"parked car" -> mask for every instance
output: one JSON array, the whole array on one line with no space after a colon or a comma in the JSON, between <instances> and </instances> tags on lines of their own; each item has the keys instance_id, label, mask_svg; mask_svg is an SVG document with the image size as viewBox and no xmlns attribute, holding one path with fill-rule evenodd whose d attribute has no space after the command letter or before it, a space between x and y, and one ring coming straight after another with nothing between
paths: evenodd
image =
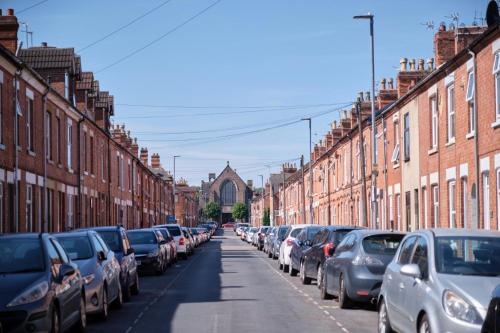
<instances>
[{"instance_id":1,"label":"parked car","mask_svg":"<svg viewBox=\"0 0 500 333\"><path fill-rule=\"evenodd\" d=\"M257 242L256 247L257 245L258 250L263 250L264 244L264 240L267 233L268 232L270 231L271 227L267 226L261 226L257 232Z\"/></svg>"},{"instance_id":2,"label":"parked car","mask_svg":"<svg viewBox=\"0 0 500 333\"><path fill-rule=\"evenodd\" d=\"M303 284L310 284L313 279L317 279L317 286L321 287L321 277L324 276L322 272L325 260L330 257L334 252L336 247L350 231L357 229L355 227L337 226L329 226L324 228L319 232L318 232L313 240L311 248L304 253L304 259L301 265L299 266L300 278Z\"/></svg>"},{"instance_id":3,"label":"parked car","mask_svg":"<svg viewBox=\"0 0 500 333\"><path fill-rule=\"evenodd\" d=\"M165 224L163 225L159 225L156 227L166 227L169 232L171 236L173 236L176 244L177 256L181 256L185 259L187 259L187 253L186 240L181 230L181 226L177 224Z\"/></svg>"},{"instance_id":4,"label":"parked car","mask_svg":"<svg viewBox=\"0 0 500 333\"><path fill-rule=\"evenodd\" d=\"M225 229L234 229L234 223L226 223L222 225L222 228Z\"/></svg>"},{"instance_id":5,"label":"parked car","mask_svg":"<svg viewBox=\"0 0 500 333\"><path fill-rule=\"evenodd\" d=\"M166 262L165 267L164 266L165 270L168 266L170 266L173 261L172 252L172 246L176 247L175 246L175 242L171 237L168 231L168 229L159 227L154 227L154 229L160 232L163 240L161 243L162 248Z\"/></svg>"},{"instance_id":6,"label":"parked car","mask_svg":"<svg viewBox=\"0 0 500 333\"><path fill-rule=\"evenodd\" d=\"M87 321L85 307L85 293L82 276L76 264L72 262L65 251L56 238L46 233L40 234L33 233L29 234L19 233L6 235L0 233L0 314L0 325L4 332L22 332L26 331L37 332L60 332L71 329L75 331L84 331Z\"/></svg>"},{"instance_id":7,"label":"parked car","mask_svg":"<svg viewBox=\"0 0 500 333\"><path fill-rule=\"evenodd\" d=\"M109 249L114 252L115 257L119 262L121 274L120 275L120 280L124 301L129 301L132 295L137 295L140 291L139 278L137 270L137 263L136 263L134 250L131 246L125 229L120 226L110 227L96 227L89 230L95 230L105 242Z\"/></svg>"},{"instance_id":8,"label":"parked car","mask_svg":"<svg viewBox=\"0 0 500 333\"><path fill-rule=\"evenodd\" d=\"M322 230L321 226L315 226L307 226L300 232L295 240L292 245L290 253L290 263L289 272L291 276L296 276L299 271L301 264L304 260L304 255L307 251L313 244L313 240L318 233L318 232Z\"/></svg>"},{"instance_id":9,"label":"parked car","mask_svg":"<svg viewBox=\"0 0 500 333\"><path fill-rule=\"evenodd\" d=\"M242 227L246 227L250 226L249 223L236 223L234 226L234 230L238 236L238 230L242 228Z\"/></svg>"},{"instance_id":10,"label":"parked car","mask_svg":"<svg viewBox=\"0 0 500 333\"><path fill-rule=\"evenodd\" d=\"M181 228L186 241L186 251L188 255L192 255L194 252L195 242L192 235L189 230L188 228L184 227Z\"/></svg>"},{"instance_id":11,"label":"parked car","mask_svg":"<svg viewBox=\"0 0 500 333\"><path fill-rule=\"evenodd\" d=\"M283 272L288 272L290 263L290 254L292 246L296 238L303 228L311 225L307 224L299 224L297 225L291 225L290 228L285 236L285 240L280 245L278 261L279 263L279 269L285 271Z\"/></svg>"},{"instance_id":12,"label":"parked car","mask_svg":"<svg viewBox=\"0 0 500 333\"><path fill-rule=\"evenodd\" d=\"M128 237L132 246L134 247L135 251L138 270L142 272L154 272L158 275L160 275L164 272L166 264L161 242L164 241L159 231L152 229L138 229L127 231Z\"/></svg>"},{"instance_id":13,"label":"parked car","mask_svg":"<svg viewBox=\"0 0 500 333\"><path fill-rule=\"evenodd\" d=\"M282 225L283 226L279 226L273 238L273 244L271 245L272 249L272 258L274 259L278 259L280 252L281 244L285 239L286 236L288 232L291 228L290 226Z\"/></svg>"},{"instance_id":14,"label":"parked car","mask_svg":"<svg viewBox=\"0 0 500 333\"><path fill-rule=\"evenodd\" d=\"M393 260L388 266L384 276L378 303L379 319L379 332L389 332L393 330L407 332L481 332L493 291L500 283L500 232L459 229L430 229L410 233L404 239Z\"/></svg>"},{"instance_id":15,"label":"parked car","mask_svg":"<svg viewBox=\"0 0 500 333\"><path fill-rule=\"evenodd\" d=\"M270 258L272 257L272 253L271 251L273 239L275 234L277 230L277 227L271 227L264 238L264 245L263 249L264 253L268 254L269 259Z\"/></svg>"},{"instance_id":16,"label":"parked car","mask_svg":"<svg viewBox=\"0 0 500 333\"><path fill-rule=\"evenodd\" d=\"M240 238L242 241L246 241L246 237L247 233L250 228L248 227L244 227L240 230L242 230L241 233Z\"/></svg>"},{"instance_id":17,"label":"parked car","mask_svg":"<svg viewBox=\"0 0 500 333\"><path fill-rule=\"evenodd\" d=\"M489 304L485 321L484 321L481 333L496 333L500 332L500 285L495 288L492 294L490 303Z\"/></svg>"},{"instance_id":18,"label":"parked car","mask_svg":"<svg viewBox=\"0 0 500 333\"><path fill-rule=\"evenodd\" d=\"M379 294L385 270L387 266L393 258L405 234L401 233L385 231L362 229L350 232L338 246L332 256L326 259L324 266L324 274L321 279L320 294L323 299L329 298L329 295L338 295L339 308L348 308L353 302L363 302L376 301Z\"/></svg>"},{"instance_id":19,"label":"parked car","mask_svg":"<svg viewBox=\"0 0 500 333\"><path fill-rule=\"evenodd\" d=\"M175 262L177 261L177 252L175 240L166 227L162 227L156 226L153 228L160 230L161 233L162 231L163 238L166 240L167 244L167 251L169 252L169 256L168 265L170 265Z\"/></svg>"},{"instance_id":20,"label":"parked car","mask_svg":"<svg viewBox=\"0 0 500 333\"><path fill-rule=\"evenodd\" d=\"M84 292L86 299L86 310L87 314L97 314L103 320L107 319L109 312L109 305L113 304L117 307L121 307L123 303L123 298L120 280L120 266L115 256L114 252L110 250L100 236L94 230L55 234L56 239L59 241L70 258L78 267L82 275L84 283Z\"/></svg>"},{"instance_id":21,"label":"parked car","mask_svg":"<svg viewBox=\"0 0 500 333\"><path fill-rule=\"evenodd\" d=\"M257 232L258 228L254 227L250 227L246 233L246 242L248 243L252 243L252 240L255 233Z\"/></svg>"}]
</instances>

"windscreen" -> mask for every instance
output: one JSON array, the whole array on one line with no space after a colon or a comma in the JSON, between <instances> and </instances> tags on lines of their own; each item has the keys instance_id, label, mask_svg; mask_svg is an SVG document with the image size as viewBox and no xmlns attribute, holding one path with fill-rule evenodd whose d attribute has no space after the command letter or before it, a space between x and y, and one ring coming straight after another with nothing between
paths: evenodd
<instances>
[{"instance_id":1,"label":"windscreen","mask_svg":"<svg viewBox=\"0 0 500 333\"><path fill-rule=\"evenodd\" d=\"M362 243L363 249L367 254L393 255L395 254L404 235L396 234L384 234L382 235L377 235L369 236L363 239Z\"/></svg>"},{"instance_id":2,"label":"windscreen","mask_svg":"<svg viewBox=\"0 0 500 333\"><path fill-rule=\"evenodd\" d=\"M89 259L93 256L93 252L88 236L81 236L79 237L59 237L57 238L59 242L63 247L67 253L71 260L84 260Z\"/></svg>"},{"instance_id":3,"label":"windscreen","mask_svg":"<svg viewBox=\"0 0 500 333\"><path fill-rule=\"evenodd\" d=\"M320 227L310 227L308 228L307 229L307 240L309 241L313 241L313 240L316 235L322 228Z\"/></svg>"},{"instance_id":4,"label":"windscreen","mask_svg":"<svg viewBox=\"0 0 500 333\"><path fill-rule=\"evenodd\" d=\"M132 245L139 245L156 244L157 240L153 232L143 231L145 232L129 232L128 235L129 240Z\"/></svg>"},{"instance_id":5,"label":"windscreen","mask_svg":"<svg viewBox=\"0 0 500 333\"><path fill-rule=\"evenodd\" d=\"M298 234L302 231L303 228L296 228L294 229L290 232L289 238L290 237L296 238Z\"/></svg>"},{"instance_id":6,"label":"windscreen","mask_svg":"<svg viewBox=\"0 0 500 333\"><path fill-rule=\"evenodd\" d=\"M98 231L98 233L101 237L106 243L109 248L114 252L117 252L121 251L120 240L118 232L112 231Z\"/></svg>"},{"instance_id":7,"label":"windscreen","mask_svg":"<svg viewBox=\"0 0 500 333\"><path fill-rule=\"evenodd\" d=\"M44 266L43 251L41 245L41 241L38 239L22 239L18 238L14 239L4 239L0 239L0 274L11 274L29 272L44 271Z\"/></svg>"},{"instance_id":8,"label":"windscreen","mask_svg":"<svg viewBox=\"0 0 500 333\"><path fill-rule=\"evenodd\" d=\"M168 226L165 228L167 228L171 235L175 237L180 236L181 236L181 231L179 227L175 226Z\"/></svg>"}]
</instances>

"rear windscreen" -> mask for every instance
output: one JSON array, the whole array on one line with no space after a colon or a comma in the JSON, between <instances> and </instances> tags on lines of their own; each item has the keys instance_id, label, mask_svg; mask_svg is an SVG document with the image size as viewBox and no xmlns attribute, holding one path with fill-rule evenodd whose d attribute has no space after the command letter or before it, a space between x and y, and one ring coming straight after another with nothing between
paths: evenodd
<instances>
[{"instance_id":1,"label":"rear windscreen","mask_svg":"<svg viewBox=\"0 0 500 333\"><path fill-rule=\"evenodd\" d=\"M168 226L166 227L171 235L175 237L176 236L181 236L181 231L179 227L175 226Z\"/></svg>"},{"instance_id":2,"label":"rear windscreen","mask_svg":"<svg viewBox=\"0 0 500 333\"><path fill-rule=\"evenodd\" d=\"M378 235L369 236L363 239L362 243L364 251L369 254L387 254L394 255L400 243L404 236L397 234L384 234Z\"/></svg>"},{"instance_id":3,"label":"rear windscreen","mask_svg":"<svg viewBox=\"0 0 500 333\"><path fill-rule=\"evenodd\" d=\"M296 228L291 231L289 236L292 237L296 238L298 234L302 231L302 228Z\"/></svg>"},{"instance_id":4,"label":"rear windscreen","mask_svg":"<svg viewBox=\"0 0 500 333\"><path fill-rule=\"evenodd\" d=\"M353 229L349 230L338 230L331 232L330 238L330 242L334 243L335 244L339 244L349 232L351 232Z\"/></svg>"}]
</instances>

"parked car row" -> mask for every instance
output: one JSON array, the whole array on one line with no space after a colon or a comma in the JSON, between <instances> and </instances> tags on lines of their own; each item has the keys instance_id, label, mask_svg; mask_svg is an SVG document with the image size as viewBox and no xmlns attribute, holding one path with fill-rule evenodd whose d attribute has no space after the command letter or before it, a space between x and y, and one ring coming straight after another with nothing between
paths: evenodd
<instances>
[{"instance_id":1,"label":"parked car row","mask_svg":"<svg viewBox=\"0 0 500 333\"><path fill-rule=\"evenodd\" d=\"M175 224L168 224L146 229L125 230L122 226L82 229L56 234L37 233L0 234L0 332L42 332L83 331L86 327L88 315L93 315L105 321L111 307L119 308L134 295L140 293L139 274L152 272L161 275L180 256L185 258L194 251L195 247L209 240L212 231L205 227L193 228L185 228Z\"/></svg>"},{"instance_id":2,"label":"parked car row","mask_svg":"<svg viewBox=\"0 0 500 333\"><path fill-rule=\"evenodd\" d=\"M500 236L500 232L447 229L434 229L422 230L406 234L401 232L375 230L341 226L292 225L271 227L266 230L262 250L278 262L278 267L292 276L299 275L302 284L309 284L315 279L322 299L336 299L340 308L347 309L358 303L376 303L378 312L378 331L382 333L397 332L500 332ZM242 228L242 239L248 241L249 235L261 229Z\"/></svg>"}]
</instances>

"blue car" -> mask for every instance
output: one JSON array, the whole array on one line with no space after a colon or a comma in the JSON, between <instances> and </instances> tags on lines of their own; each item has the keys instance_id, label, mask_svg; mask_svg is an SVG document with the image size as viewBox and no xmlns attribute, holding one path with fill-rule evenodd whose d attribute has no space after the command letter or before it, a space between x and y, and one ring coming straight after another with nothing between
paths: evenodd
<instances>
[{"instance_id":1,"label":"blue car","mask_svg":"<svg viewBox=\"0 0 500 333\"><path fill-rule=\"evenodd\" d=\"M0 235L0 326L4 332L60 332L68 330L75 331L83 331L87 324L85 290L83 286L83 280L77 265L73 263L57 239L46 233L39 234L35 233L25 234L16 234Z\"/></svg>"}]
</instances>

